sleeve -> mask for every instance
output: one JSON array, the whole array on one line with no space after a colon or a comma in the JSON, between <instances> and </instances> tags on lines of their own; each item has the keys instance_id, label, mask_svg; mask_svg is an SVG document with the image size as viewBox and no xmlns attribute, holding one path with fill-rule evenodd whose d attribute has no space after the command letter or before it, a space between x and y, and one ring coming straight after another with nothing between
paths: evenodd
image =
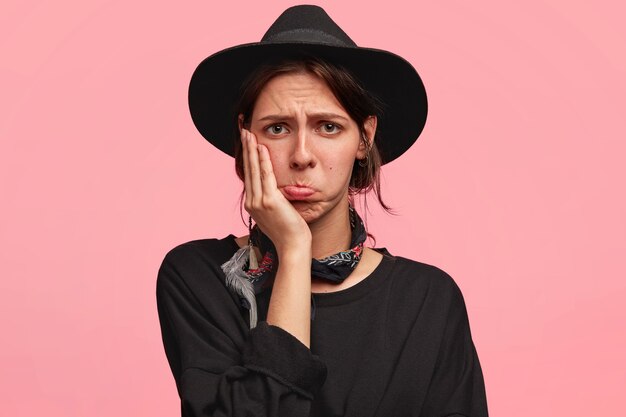
<instances>
[{"instance_id":1,"label":"sleeve","mask_svg":"<svg viewBox=\"0 0 626 417\"><path fill-rule=\"evenodd\" d=\"M452 288L449 307L443 337L434 372L424 405L423 415L436 417L488 417L488 412L485 387L481 366L471 334L466 306L461 291L455 282L449 278Z\"/></svg>"},{"instance_id":2,"label":"sleeve","mask_svg":"<svg viewBox=\"0 0 626 417\"><path fill-rule=\"evenodd\" d=\"M158 272L156 296L158 312L165 352L174 377L181 402L181 413L182 417L211 416L308 416L315 391L323 384L326 377L326 368L323 362L295 337L281 328L261 321L255 329L242 331L236 320L239 313L225 288L216 288L210 304L200 302L187 285L183 275L190 272L189 266L173 261L171 252L165 258Z\"/></svg>"}]
</instances>

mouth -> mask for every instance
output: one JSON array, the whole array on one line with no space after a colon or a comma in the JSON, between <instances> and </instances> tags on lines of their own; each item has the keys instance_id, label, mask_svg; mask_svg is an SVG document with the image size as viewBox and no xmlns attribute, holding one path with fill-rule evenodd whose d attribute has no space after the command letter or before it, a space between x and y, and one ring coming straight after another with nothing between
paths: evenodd
<instances>
[{"instance_id":1,"label":"mouth","mask_svg":"<svg viewBox=\"0 0 626 417\"><path fill-rule=\"evenodd\" d=\"M293 185L289 185L282 188L287 195L287 200L304 200L306 199L315 193L315 190L309 187L303 186Z\"/></svg>"}]
</instances>

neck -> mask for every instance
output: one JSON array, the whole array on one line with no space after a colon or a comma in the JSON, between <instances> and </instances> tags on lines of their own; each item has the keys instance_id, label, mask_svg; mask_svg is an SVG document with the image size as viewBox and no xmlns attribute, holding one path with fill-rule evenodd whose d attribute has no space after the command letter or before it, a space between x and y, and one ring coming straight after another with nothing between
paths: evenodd
<instances>
[{"instance_id":1,"label":"neck","mask_svg":"<svg viewBox=\"0 0 626 417\"><path fill-rule=\"evenodd\" d=\"M351 241L351 231L349 215L348 203L347 199L344 199L322 218L315 222L309 224L312 236L312 256L316 259L321 259L341 251L349 249Z\"/></svg>"}]
</instances>

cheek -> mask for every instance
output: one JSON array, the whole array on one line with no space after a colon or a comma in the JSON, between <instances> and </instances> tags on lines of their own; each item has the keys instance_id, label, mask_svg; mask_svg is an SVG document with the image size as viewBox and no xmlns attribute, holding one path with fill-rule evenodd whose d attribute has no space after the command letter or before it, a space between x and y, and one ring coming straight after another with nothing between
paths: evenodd
<instances>
[{"instance_id":1,"label":"cheek","mask_svg":"<svg viewBox=\"0 0 626 417\"><path fill-rule=\"evenodd\" d=\"M270 160L272 164L272 168L277 178L278 179L281 174L288 168L288 161L285 153L274 147L268 146L266 143L265 145L268 149L270 156Z\"/></svg>"},{"instance_id":2,"label":"cheek","mask_svg":"<svg viewBox=\"0 0 626 417\"><path fill-rule=\"evenodd\" d=\"M352 172L353 164L353 160L346 158L335 158L330 159L326 165L326 172L334 177L341 177L350 176Z\"/></svg>"}]
</instances>

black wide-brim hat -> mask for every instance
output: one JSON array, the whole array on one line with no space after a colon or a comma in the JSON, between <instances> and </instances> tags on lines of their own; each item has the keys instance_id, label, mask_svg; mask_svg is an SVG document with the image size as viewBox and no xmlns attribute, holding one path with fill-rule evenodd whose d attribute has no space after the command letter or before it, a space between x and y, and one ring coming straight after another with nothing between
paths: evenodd
<instances>
[{"instance_id":1,"label":"black wide-brim hat","mask_svg":"<svg viewBox=\"0 0 626 417\"><path fill-rule=\"evenodd\" d=\"M259 42L245 44L225 49L206 58L198 65L191 78L189 89L189 106L193 121L198 130L209 142L230 156L234 156L235 108L242 84L255 69L267 62L299 54L311 55L348 69L368 92L381 101L384 106L383 114L379 115L375 142L378 146L384 164L396 159L412 146L422 131L427 117L427 98L422 80L412 65L401 57L390 52L372 48L358 47L321 7L309 5L299 5L285 10L272 25Z\"/></svg>"}]
</instances>

